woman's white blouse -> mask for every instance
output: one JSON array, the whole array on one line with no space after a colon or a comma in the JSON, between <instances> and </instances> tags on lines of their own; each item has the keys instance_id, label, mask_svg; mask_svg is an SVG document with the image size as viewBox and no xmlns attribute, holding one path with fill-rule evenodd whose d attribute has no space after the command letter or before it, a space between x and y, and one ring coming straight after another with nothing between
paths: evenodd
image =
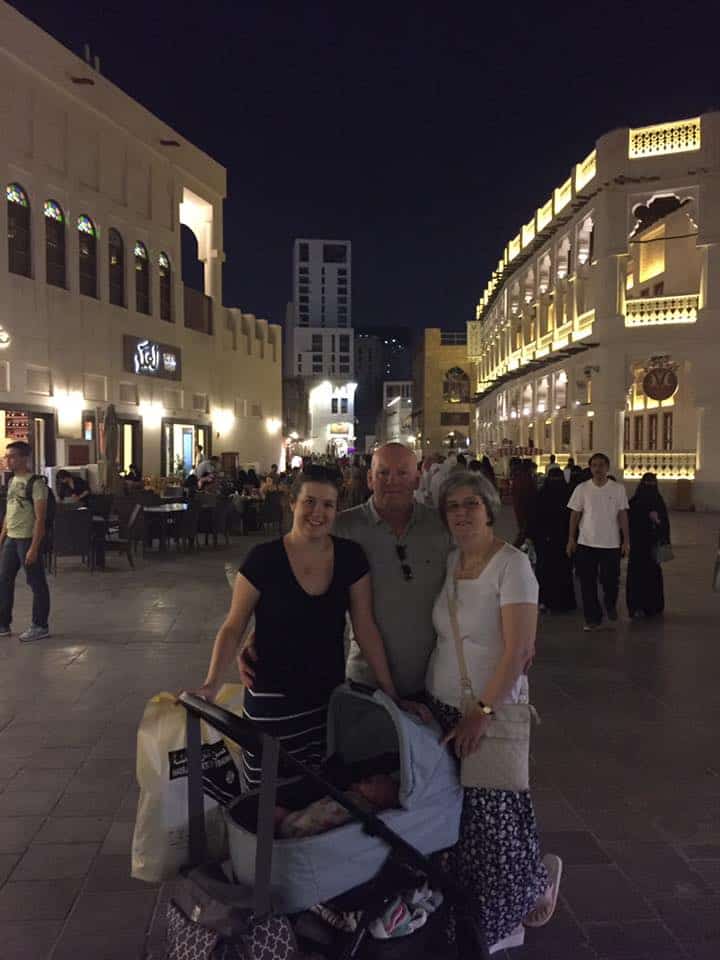
<instances>
[{"instance_id":1,"label":"woman's white blouse","mask_svg":"<svg viewBox=\"0 0 720 960\"><path fill-rule=\"evenodd\" d=\"M506 543L492 558L477 580L457 580L457 614L469 674L476 697L480 698L483 689L496 670L504 650L501 625L501 607L516 603L538 604L538 584L527 555ZM454 571L459 558L459 550L454 550L448 558L446 581L433 607L433 621L437 636L436 645L430 660L426 677L426 689L437 699L459 709L461 700L461 681L448 605L448 590L454 591ZM505 702L521 702L527 698L527 677L523 674L516 682Z\"/></svg>"}]
</instances>

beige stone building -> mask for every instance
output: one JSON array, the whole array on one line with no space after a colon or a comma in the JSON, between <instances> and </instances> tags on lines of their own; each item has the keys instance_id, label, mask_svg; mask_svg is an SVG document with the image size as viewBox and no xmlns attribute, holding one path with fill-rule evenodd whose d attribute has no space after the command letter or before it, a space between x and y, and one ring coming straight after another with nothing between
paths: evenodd
<instances>
[{"instance_id":1,"label":"beige stone building","mask_svg":"<svg viewBox=\"0 0 720 960\"><path fill-rule=\"evenodd\" d=\"M208 453L239 452L242 461L266 467L279 459L281 448L281 328L221 303L225 169L117 88L97 71L0 0L0 232L5 248L0 255L0 441L27 436L34 448L36 467L94 462L97 457L97 422L110 401L115 404L120 422L120 466L136 463L147 474L165 474L192 463L198 443ZM181 272L181 231L187 227L194 235L202 268L202 291L185 286Z\"/></svg>"},{"instance_id":2,"label":"beige stone building","mask_svg":"<svg viewBox=\"0 0 720 960\"><path fill-rule=\"evenodd\" d=\"M413 408L412 413L416 451L423 454L454 451L467 453L470 447L471 397L471 381L465 334L446 331L436 328L426 328L418 342L413 359Z\"/></svg>"},{"instance_id":3,"label":"beige stone building","mask_svg":"<svg viewBox=\"0 0 720 960\"><path fill-rule=\"evenodd\" d=\"M656 472L670 501L680 492L691 496L698 509L720 509L720 378L717 370L720 340L720 112L700 116L636 129L619 129L606 134L509 241L477 307L477 319L468 324L468 352L476 398L473 420L473 448L498 456L521 452L546 464L552 452L562 464L570 455L583 464L595 449L610 455L613 473L635 482L646 471Z\"/></svg>"}]
</instances>

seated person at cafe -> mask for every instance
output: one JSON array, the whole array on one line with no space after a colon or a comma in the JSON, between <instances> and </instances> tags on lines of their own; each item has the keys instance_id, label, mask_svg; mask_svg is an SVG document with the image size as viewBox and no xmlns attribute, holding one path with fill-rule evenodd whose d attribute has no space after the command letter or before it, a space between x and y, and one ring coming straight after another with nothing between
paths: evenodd
<instances>
[{"instance_id":1,"label":"seated person at cafe","mask_svg":"<svg viewBox=\"0 0 720 960\"><path fill-rule=\"evenodd\" d=\"M139 469L136 464L131 463L128 468L125 477L128 480L137 482L143 480Z\"/></svg>"},{"instance_id":2,"label":"seated person at cafe","mask_svg":"<svg viewBox=\"0 0 720 960\"><path fill-rule=\"evenodd\" d=\"M219 470L219 458L216 456L211 456L209 459L203 460L195 467L195 474L198 480L198 487L201 489L215 482L217 474Z\"/></svg>"},{"instance_id":3,"label":"seated person at cafe","mask_svg":"<svg viewBox=\"0 0 720 960\"><path fill-rule=\"evenodd\" d=\"M89 495L90 491L87 482L80 476L73 474L66 470L59 470L56 475L58 497L60 501L70 500L77 502L85 500Z\"/></svg>"}]
</instances>

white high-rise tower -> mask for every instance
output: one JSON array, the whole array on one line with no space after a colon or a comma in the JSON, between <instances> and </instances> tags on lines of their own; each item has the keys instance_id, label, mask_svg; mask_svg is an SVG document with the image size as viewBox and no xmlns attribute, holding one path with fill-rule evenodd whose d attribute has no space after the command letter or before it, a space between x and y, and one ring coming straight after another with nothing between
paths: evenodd
<instances>
[{"instance_id":1,"label":"white high-rise tower","mask_svg":"<svg viewBox=\"0 0 720 960\"><path fill-rule=\"evenodd\" d=\"M350 241L299 238L293 245L293 299L287 313L284 358L286 394L286 424L288 431L301 433L304 447L316 453L335 452L341 455L353 446L355 432L354 415L354 360L351 295L352 261Z\"/></svg>"}]
</instances>

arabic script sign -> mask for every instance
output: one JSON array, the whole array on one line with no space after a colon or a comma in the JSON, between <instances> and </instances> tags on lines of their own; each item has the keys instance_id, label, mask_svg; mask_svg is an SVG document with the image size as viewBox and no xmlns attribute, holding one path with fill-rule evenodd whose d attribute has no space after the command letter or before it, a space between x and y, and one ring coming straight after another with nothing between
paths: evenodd
<instances>
[{"instance_id":1,"label":"arabic script sign","mask_svg":"<svg viewBox=\"0 0 720 960\"><path fill-rule=\"evenodd\" d=\"M139 375L174 380L181 380L181 349L174 346L136 337L125 335L123 339L124 361L124 369L128 372Z\"/></svg>"}]
</instances>

